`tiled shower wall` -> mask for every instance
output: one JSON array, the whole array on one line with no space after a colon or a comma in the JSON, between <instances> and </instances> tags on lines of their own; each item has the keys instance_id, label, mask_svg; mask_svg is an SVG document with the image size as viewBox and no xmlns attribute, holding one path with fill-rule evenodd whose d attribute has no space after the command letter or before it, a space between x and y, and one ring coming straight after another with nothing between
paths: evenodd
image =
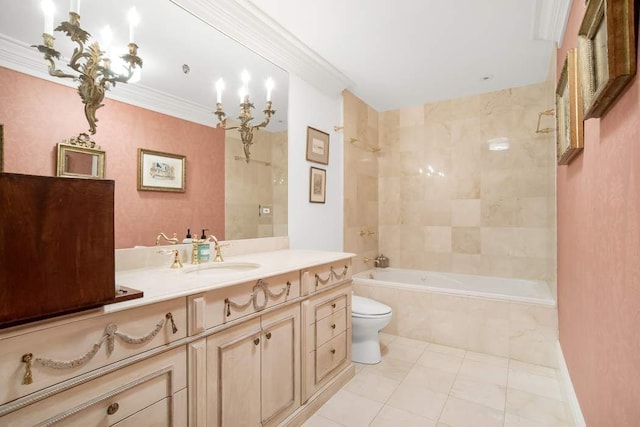
<instances>
[{"instance_id":1,"label":"tiled shower wall","mask_svg":"<svg viewBox=\"0 0 640 427\"><path fill-rule=\"evenodd\" d=\"M549 280L555 296L556 261L555 212L555 147L553 133L536 134L537 114L553 106L553 84L548 82L534 85L382 113L378 113L349 92L344 92L345 190L345 250L359 254L354 263L354 271L361 271L371 266L364 264L364 257L373 258L381 252L390 257L392 266L485 275ZM511 149L503 151L488 151L489 139L508 138ZM541 127L554 127L553 116L543 116ZM360 235L362 231L380 233ZM377 154L369 148L381 148Z\"/></svg>"},{"instance_id":2,"label":"tiled shower wall","mask_svg":"<svg viewBox=\"0 0 640 427\"><path fill-rule=\"evenodd\" d=\"M364 262L365 257L372 259L378 255L378 234L379 230L378 215L378 165L377 154L372 151L378 148L378 113L354 95L347 91L343 92L344 126L343 132L344 152L344 251L358 254L353 260L354 272L366 270L373 267L373 261Z\"/></svg>"},{"instance_id":3,"label":"tiled shower wall","mask_svg":"<svg viewBox=\"0 0 640 427\"><path fill-rule=\"evenodd\" d=\"M379 118L378 189L379 250L391 259L391 265L395 267L546 280L555 275L554 236L555 192L549 184L555 173L553 133L536 134L537 114L552 107L553 100L550 82L534 85L380 113ZM369 213L369 208L359 200L368 190L360 187L359 159L351 159L345 166L346 198L358 197L358 208L347 210L346 217L352 227L357 227L352 214ZM509 150L489 151L490 141L498 138L509 141ZM361 106L356 109L358 130L365 124ZM345 116L352 112L345 101ZM360 253L353 245L344 249ZM554 126L552 118L542 126Z\"/></svg>"},{"instance_id":4,"label":"tiled shower wall","mask_svg":"<svg viewBox=\"0 0 640 427\"><path fill-rule=\"evenodd\" d=\"M254 137L254 143L251 148L251 162L235 159L236 156L244 158L243 146L236 130L226 131L225 144L225 240L261 237L287 236L287 132L258 132ZM259 215L259 206L268 205L271 209L271 215Z\"/></svg>"}]
</instances>

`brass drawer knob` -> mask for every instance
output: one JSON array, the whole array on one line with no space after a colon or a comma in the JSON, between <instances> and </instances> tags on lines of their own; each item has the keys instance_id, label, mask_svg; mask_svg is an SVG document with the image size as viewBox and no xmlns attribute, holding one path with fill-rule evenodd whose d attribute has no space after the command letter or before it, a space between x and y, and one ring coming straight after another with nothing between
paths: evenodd
<instances>
[{"instance_id":1,"label":"brass drawer knob","mask_svg":"<svg viewBox=\"0 0 640 427\"><path fill-rule=\"evenodd\" d=\"M266 332L266 338L269 339L270 339L272 335L269 331L267 334Z\"/></svg>"},{"instance_id":2,"label":"brass drawer knob","mask_svg":"<svg viewBox=\"0 0 640 427\"><path fill-rule=\"evenodd\" d=\"M332 354L335 354L336 352L336 350L334 349L332 349L330 350Z\"/></svg>"},{"instance_id":3,"label":"brass drawer knob","mask_svg":"<svg viewBox=\"0 0 640 427\"><path fill-rule=\"evenodd\" d=\"M107 413L108 415L112 415L116 413L117 412L119 408L119 404L117 403L113 403L109 405L107 409Z\"/></svg>"},{"instance_id":4,"label":"brass drawer knob","mask_svg":"<svg viewBox=\"0 0 640 427\"><path fill-rule=\"evenodd\" d=\"M259 338L255 338L254 341L253 341L255 345L259 345L260 341L260 340Z\"/></svg>"},{"instance_id":5,"label":"brass drawer knob","mask_svg":"<svg viewBox=\"0 0 640 427\"><path fill-rule=\"evenodd\" d=\"M331 306L331 307L335 309L336 307L336 303L332 303Z\"/></svg>"},{"instance_id":6,"label":"brass drawer knob","mask_svg":"<svg viewBox=\"0 0 640 427\"><path fill-rule=\"evenodd\" d=\"M331 329L335 330L336 326L336 324L332 324L330 325Z\"/></svg>"}]
</instances>

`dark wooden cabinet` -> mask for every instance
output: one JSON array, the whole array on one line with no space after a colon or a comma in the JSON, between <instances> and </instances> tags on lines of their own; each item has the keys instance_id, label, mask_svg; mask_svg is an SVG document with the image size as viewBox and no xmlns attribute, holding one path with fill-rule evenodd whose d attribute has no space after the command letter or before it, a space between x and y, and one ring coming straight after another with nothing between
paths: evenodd
<instances>
[{"instance_id":1,"label":"dark wooden cabinet","mask_svg":"<svg viewBox=\"0 0 640 427\"><path fill-rule=\"evenodd\" d=\"M0 328L101 305L114 299L115 295L114 200L114 181L50 177L0 173Z\"/></svg>"}]
</instances>

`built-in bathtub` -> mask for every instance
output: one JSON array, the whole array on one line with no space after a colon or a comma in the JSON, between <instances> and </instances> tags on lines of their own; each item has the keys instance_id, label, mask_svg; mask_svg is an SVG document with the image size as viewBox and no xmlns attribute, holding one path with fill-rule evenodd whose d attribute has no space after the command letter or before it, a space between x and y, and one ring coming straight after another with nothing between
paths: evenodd
<instances>
[{"instance_id":1,"label":"built-in bathtub","mask_svg":"<svg viewBox=\"0 0 640 427\"><path fill-rule=\"evenodd\" d=\"M546 282L538 281L426 271L393 268L381 269L377 268L353 275L354 293L374 299L393 307L393 321L382 331L396 335L524 361L549 366L556 367L557 315L556 303Z\"/></svg>"}]
</instances>

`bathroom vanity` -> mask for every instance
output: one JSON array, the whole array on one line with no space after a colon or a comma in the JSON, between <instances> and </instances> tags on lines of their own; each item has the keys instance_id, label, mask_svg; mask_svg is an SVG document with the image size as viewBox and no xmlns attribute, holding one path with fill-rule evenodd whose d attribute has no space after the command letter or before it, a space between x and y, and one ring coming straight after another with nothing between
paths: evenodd
<instances>
[{"instance_id":1,"label":"bathroom vanity","mask_svg":"<svg viewBox=\"0 0 640 427\"><path fill-rule=\"evenodd\" d=\"M345 253L282 249L228 256L223 263L185 264L183 269L170 269L170 257L158 255L155 247L116 251L116 261L120 269L116 274L116 284L144 290L144 297L80 313L0 330L0 426L66 425L156 425L179 426L299 425L355 374L351 358L351 254ZM176 245L183 257L187 262L189 245Z\"/></svg>"}]
</instances>

